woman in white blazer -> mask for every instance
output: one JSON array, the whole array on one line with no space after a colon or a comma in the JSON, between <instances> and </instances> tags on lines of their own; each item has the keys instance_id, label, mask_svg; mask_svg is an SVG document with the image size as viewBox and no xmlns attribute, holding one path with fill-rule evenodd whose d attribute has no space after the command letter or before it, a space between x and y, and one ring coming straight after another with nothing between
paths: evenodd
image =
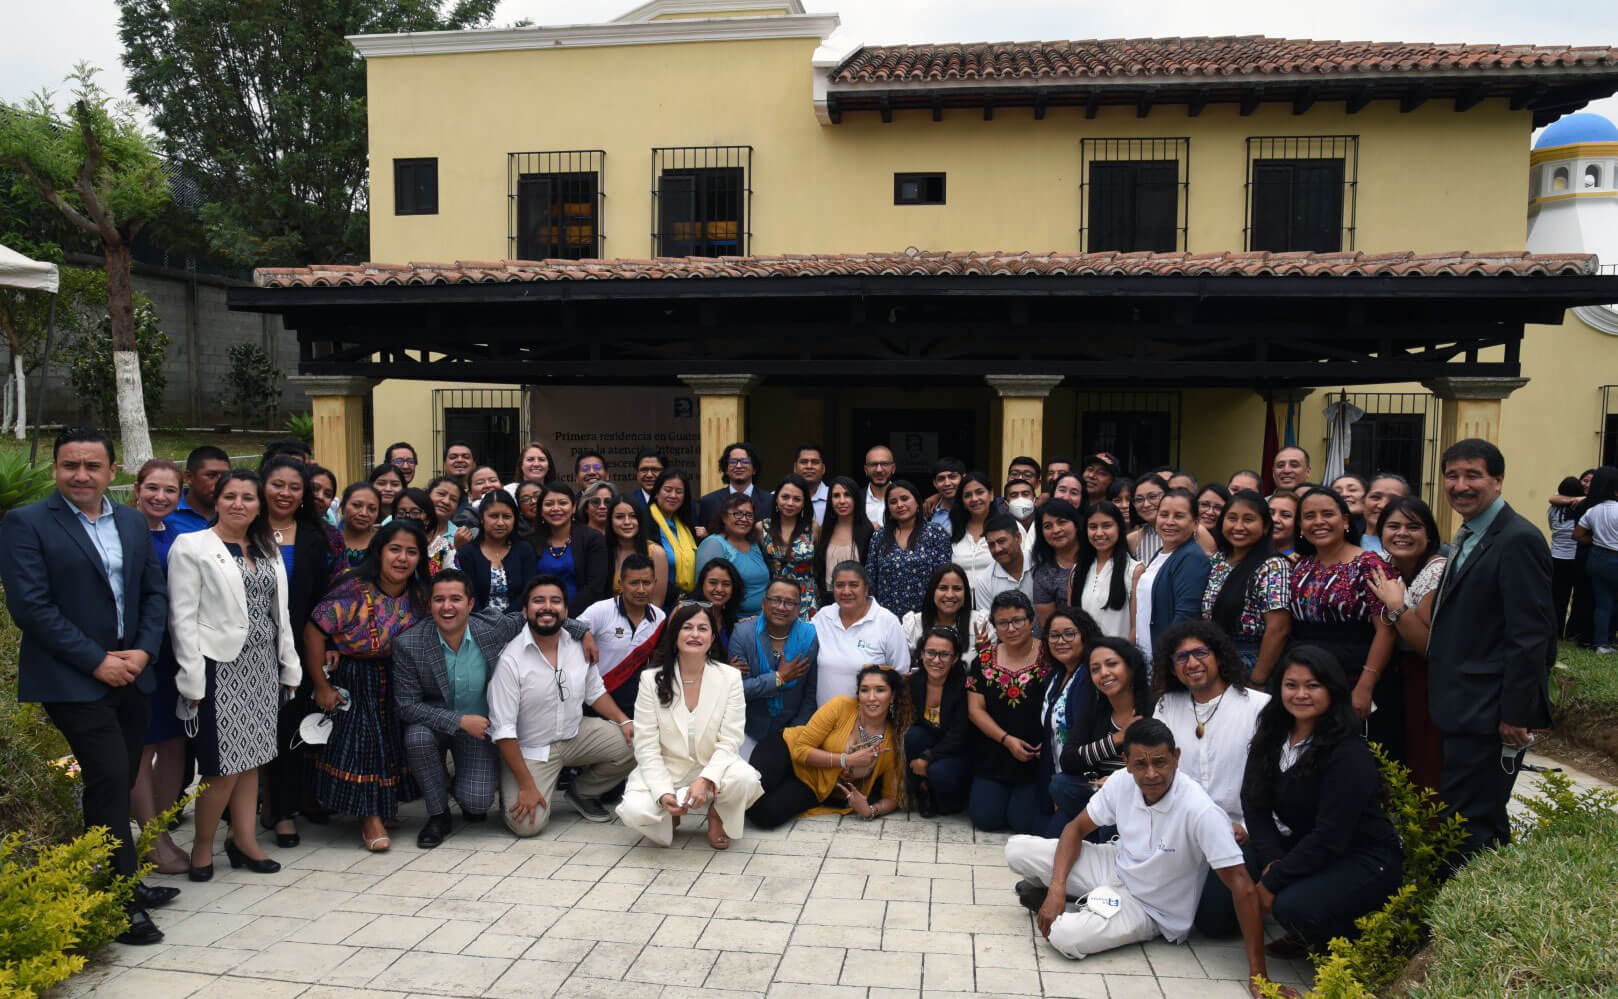
<instances>
[{"instance_id":1,"label":"woman in white blazer","mask_svg":"<svg viewBox=\"0 0 1618 999\"><path fill-rule=\"evenodd\" d=\"M623 822L657 844L668 847L682 815L707 808L707 839L715 850L723 850L742 832L745 812L763 793L759 774L739 756L747 716L741 674L736 668L715 660L718 618L710 607L687 601L679 605L667 622L655 656L656 682L641 684L635 711L634 749L637 767L629 776L617 813Z\"/></svg>"},{"instance_id":2,"label":"woman in white blazer","mask_svg":"<svg viewBox=\"0 0 1618 999\"><path fill-rule=\"evenodd\" d=\"M277 720L282 691L295 691L302 669L290 625L287 571L269 524L260 480L254 472L238 468L219 479L215 495L216 519L208 529L180 536L173 544L169 558L170 637L178 665L179 706L193 737L199 771L208 786L198 801L189 875L194 882L212 878L213 837L224 810L230 808L232 836L225 846L232 868L246 867L256 873L274 873L281 865L265 857L255 840L259 769L277 756Z\"/></svg>"}]
</instances>

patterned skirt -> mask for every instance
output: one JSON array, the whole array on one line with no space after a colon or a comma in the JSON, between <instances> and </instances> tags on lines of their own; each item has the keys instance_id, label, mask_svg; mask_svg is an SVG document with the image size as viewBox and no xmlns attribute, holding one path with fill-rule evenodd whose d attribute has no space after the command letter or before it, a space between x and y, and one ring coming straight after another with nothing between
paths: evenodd
<instances>
[{"instance_id":1,"label":"patterned skirt","mask_svg":"<svg viewBox=\"0 0 1618 999\"><path fill-rule=\"evenodd\" d=\"M399 803L416 799L420 793L409 771L402 744L401 732L391 698L391 659L352 659L344 656L330 679L332 684L349 692L350 709L335 713L333 729L315 764L315 794L319 802L336 813L353 816L377 815L387 819L396 816Z\"/></svg>"}]
</instances>

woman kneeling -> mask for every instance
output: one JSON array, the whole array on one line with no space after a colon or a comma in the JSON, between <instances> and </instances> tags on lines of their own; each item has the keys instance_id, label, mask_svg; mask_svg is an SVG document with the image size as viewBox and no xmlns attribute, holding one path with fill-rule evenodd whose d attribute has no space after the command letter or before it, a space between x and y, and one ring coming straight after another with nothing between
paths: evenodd
<instances>
[{"instance_id":1,"label":"woman kneeling","mask_svg":"<svg viewBox=\"0 0 1618 999\"><path fill-rule=\"evenodd\" d=\"M711 607L689 602L679 606L667 624L652 661L656 669L655 684L641 684L635 710L634 750L637 766L627 779L624 797L616 811L626 825L662 846L672 845L673 831L683 814L707 808L707 837L713 849L728 849L732 835L741 835L745 810L762 795L758 773L739 756L746 716L742 679L738 670L713 659L719 620Z\"/></svg>"}]
</instances>

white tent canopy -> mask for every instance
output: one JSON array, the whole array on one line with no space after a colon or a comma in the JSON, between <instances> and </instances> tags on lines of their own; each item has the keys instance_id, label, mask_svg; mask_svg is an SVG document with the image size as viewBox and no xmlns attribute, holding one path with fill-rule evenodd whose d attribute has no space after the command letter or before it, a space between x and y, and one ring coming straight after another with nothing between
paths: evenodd
<instances>
[{"instance_id":1,"label":"white tent canopy","mask_svg":"<svg viewBox=\"0 0 1618 999\"><path fill-rule=\"evenodd\" d=\"M0 287L43 291L55 294L59 286L59 274L57 264L35 261L0 243Z\"/></svg>"}]
</instances>

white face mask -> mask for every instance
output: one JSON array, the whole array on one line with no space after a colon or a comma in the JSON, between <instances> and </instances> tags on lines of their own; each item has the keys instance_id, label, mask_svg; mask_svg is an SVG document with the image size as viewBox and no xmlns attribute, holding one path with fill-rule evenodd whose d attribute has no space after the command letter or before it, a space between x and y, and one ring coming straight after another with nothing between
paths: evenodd
<instances>
[{"instance_id":1,"label":"white face mask","mask_svg":"<svg viewBox=\"0 0 1618 999\"><path fill-rule=\"evenodd\" d=\"M1019 497L1008 501L1008 507L1011 514L1018 519L1025 519L1033 513L1035 506L1033 499L1023 497Z\"/></svg>"}]
</instances>

